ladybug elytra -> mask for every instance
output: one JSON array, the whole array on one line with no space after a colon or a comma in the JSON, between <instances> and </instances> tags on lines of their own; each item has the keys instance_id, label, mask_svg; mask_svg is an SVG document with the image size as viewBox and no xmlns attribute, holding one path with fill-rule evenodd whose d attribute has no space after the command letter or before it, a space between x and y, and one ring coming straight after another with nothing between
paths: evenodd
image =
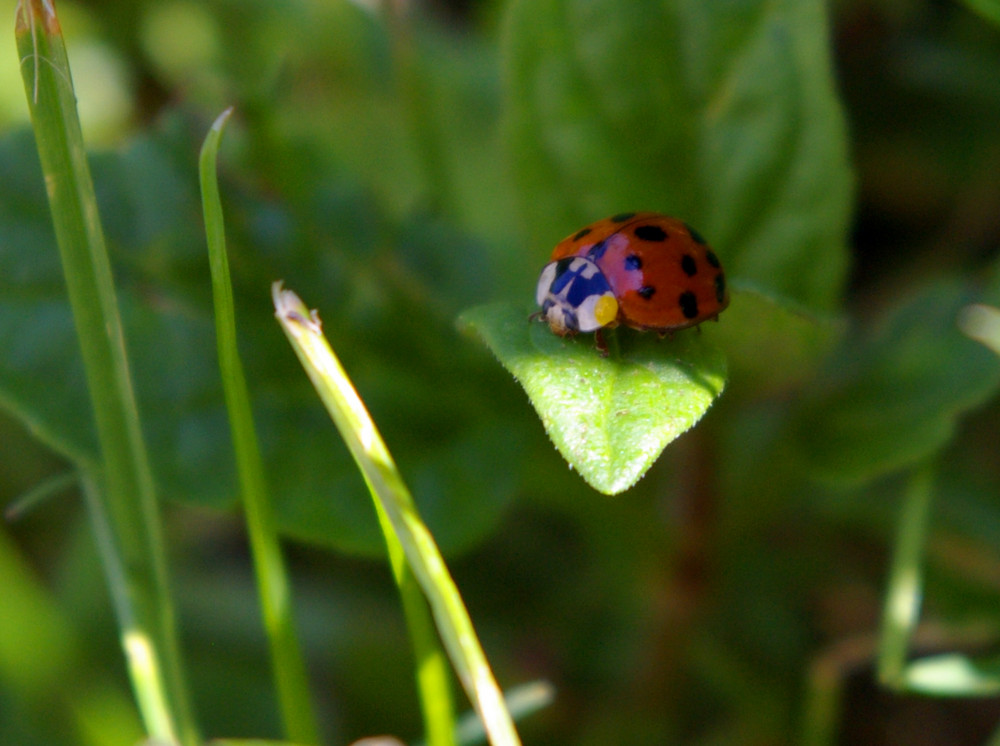
<instances>
[{"instance_id":1,"label":"ladybug elytra","mask_svg":"<svg viewBox=\"0 0 1000 746\"><path fill-rule=\"evenodd\" d=\"M564 336L580 332L598 332L598 348L605 353L600 331L620 324L641 330L652 330L664 334L716 318L729 302L724 272L717 256L700 235L683 221L654 212L637 212L616 215L587 226L558 243L539 278L535 297L541 310L538 314L557 335Z\"/></svg>"}]
</instances>

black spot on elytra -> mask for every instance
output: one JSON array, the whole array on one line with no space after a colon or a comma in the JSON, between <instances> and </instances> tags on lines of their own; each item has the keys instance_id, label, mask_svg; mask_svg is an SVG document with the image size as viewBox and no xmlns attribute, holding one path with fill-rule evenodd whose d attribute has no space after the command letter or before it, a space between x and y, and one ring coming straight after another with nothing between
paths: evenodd
<instances>
[{"instance_id":1,"label":"black spot on elytra","mask_svg":"<svg viewBox=\"0 0 1000 746\"><path fill-rule=\"evenodd\" d=\"M685 223L685 227L686 227L692 239L697 243L701 245L707 245L706 240L702 237L700 233L688 224Z\"/></svg>"},{"instance_id":2,"label":"black spot on elytra","mask_svg":"<svg viewBox=\"0 0 1000 746\"><path fill-rule=\"evenodd\" d=\"M726 291L726 283L724 273L719 273L715 279L715 294L718 303L723 303Z\"/></svg>"},{"instance_id":3,"label":"black spot on elytra","mask_svg":"<svg viewBox=\"0 0 1000 746\"><path fill-rule=\"evenodd\" d=\"M698 315L698 306L697 299L694 293L686 291L679 296L678 301L684 316L688 319L695 319Z\"/></svg>"},{"instance_id":4,"label":"black spot on elytra","mask_svg":"<svg viewBox=\"0 0 1000 746\"><path fill-rule=\"evenodd\" d=\"M647 285L642 287L636 292L644 299L649 300L656 293L655 287Z\"/></svg>"},{"instance_id":5,"label":"black spot on elytra","mask_svg":"<svg viewBox=\"0 0 1000 746\"><path fill-rule=\"evenodd\" d=\"M686 254L681 258L681 268L688 277L692 277L697 274L697 266L693 257Z\"/></svg>"},{"instance_id":6,"label":"black spot on elytra","mask_svg":"<svg viewBox=\"0 0 1000 746\"><path fill-rule=\"evenodd\" d=\"M642 260L637 254L630 254L625 259L625 269L631 271L640 270L642 267Z\"/></svg>"},{"instance_id":7,"label":"black spot on elytra","mask_svg":"<svg viewBox=\"0 0 1000 746\"><path fill-rule=\"evenodd\" d=\"M721 265L719 260L712 250L708 250L706 253L706 258L708 262L712 267L716 268L720 268Z\"/></svg>"},{"instance_id":8,"label":"black spot on elytra","mask_svg":"<svg viewBox=\"0 0 1000 746\"><path fill-rule=\"evenodd\" d=\"M666 240L667 236L666 232L658 226L654 225L642 225L635 228L634 233L641 240L653 242L661 242Z\"/></svg>"},{"instance_id":9,"label":"black spot on elytra","mask_svg":"<svg viewBox=\"0 0 1000 746\"><path fill-rule=\"evenodd\" d=\"M587 235L592 232L592 228L586 227L577 232L572 238L571 240L575 242L581 239Z\"/></svg>"},{"instance_id":10,"label":"black spot on elytra","mask_svg":"<svg viewBox=\"0 0 1000 746\"><path fill-rule=\"evenodd\" d=\"M635 216L636 212L630 212L626 213L620 213L613 216L610 219L611 222L618 223L624 222L630 219Z\"/></svg>"}]
</instances>

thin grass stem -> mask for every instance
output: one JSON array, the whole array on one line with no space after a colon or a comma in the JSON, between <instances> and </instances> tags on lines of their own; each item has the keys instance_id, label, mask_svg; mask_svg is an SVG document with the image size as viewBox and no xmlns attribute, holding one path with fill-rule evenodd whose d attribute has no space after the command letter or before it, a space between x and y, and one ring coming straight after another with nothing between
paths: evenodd
<instances>
[{"instance_id":1,"label":"thin grass stem","mask_svg":"<svg viewBox=\"0 0 1000 746\"><path fill-rule=\"evenodd\" d=\"M290 740L305 744L318 744L318 729L311 701L307 671L295 627L291 586L281 549L254 424L247 385L237 345L235 310L226 247L224 222L217 179L216 162L223 129L232 112L230 107L216 119L202 147L199 168L214 299L217 342L223 388L228 411L243 503L260 599L262 615L269 642L273 671L286 735Z\"/></svg>"}]
</instances>

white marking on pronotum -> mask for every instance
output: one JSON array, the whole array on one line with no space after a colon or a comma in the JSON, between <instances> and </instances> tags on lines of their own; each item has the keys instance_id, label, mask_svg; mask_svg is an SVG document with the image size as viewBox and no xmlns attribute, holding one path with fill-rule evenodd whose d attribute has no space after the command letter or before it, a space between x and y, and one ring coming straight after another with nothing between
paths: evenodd
<instances>
[{"instance_id":1,"label":"white marking on pronotum","mask_svg":"<svg viewBox=\"0 0 1000 746\"><path fill-rule=\"evenodd\" d=\"M542 306L547 297L552 284L555 280L556 262L551 262L544 267L539 279L536 289L536 299L537 305Z\"/></svg>"}]
</instances>

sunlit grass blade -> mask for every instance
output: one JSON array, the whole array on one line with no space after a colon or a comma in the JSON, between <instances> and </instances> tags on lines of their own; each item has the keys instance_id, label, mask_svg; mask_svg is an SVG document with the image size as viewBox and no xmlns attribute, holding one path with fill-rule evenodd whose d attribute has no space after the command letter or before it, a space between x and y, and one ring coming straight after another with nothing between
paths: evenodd
<instances>
[{"instance_id":1,"label":"sunlit grass blade","mask_svg":"<svg viewBox=\"0 0 1000 746\"><path fill-rule=\"evenodd\" d=\"M455 670L493 745L511 746L520 742L502 695L493 676L460 596L433 538L419 517L410 494L366 409L322 333L319 320L292 291L283 290L277 282L273 287L276 315L368 484L384 527L390 553L402 551L431 608L437 628Z\"/></svg>"},{"instance_id":2,"label":"sunlit grass blade","mask_svg":"<svg viewBox=\"0 0 1000 746\"><path fill-rule=\"evenodd\" d=\"M902 687L908 646L918 619L922 597L923 553L927 535L932 498L933 468L925 464L915 472L907 488L898 529L883 613L878 662L878 677L883 684L892 687Z\"/></svg>"},{"instance_id":3,"label":"sunlit grass blade","mask_svg":"<svg viewBox=\"0 0 1000 746\"><path fill-rule=\"evenodd\" d=\"M100 534L101 557L115 604L130 675L145 724L151 736L192 746L198 742L182 674L173 607L168 590L168 573L154 486L132 386L118 305L77 112L69 65L58 18L51 0L22 0L17 7L16 36L31 117L95 418L102 459L99 474L83 474L94 524Z\"/></svg>"},{"instance_id":4,"label":"sunlit grass blade","mask_svg":"<svg viewBox=\"0 0 1000 746\"><path fill-rule=\"evenodd\" d=\"M373 494L380 526L386 539L387 552L395 581L399 590L412 645L416 670L416 682L424 723L425 739L428 746L457 746L454 705L447 658L442 648L421 590L408 563L401 543L395 535L387 514Z\"/></svg>"},{"instance_id":5,"label":"sunlit grass blade","mask_svg":"<svg viewBox=\"0 0 1000 746\"><path fill-rule=\"evenodd\" d=\"M883 684L895 690L944 697L988 697L1000 694L1000 665L996 659L977 661L960 654L948 653L907 661L908 651L917 626L922 598L924 552L929 528L933 492L934 470L932 464L925 464L914 472L907 487L897 534L884 610L879 646L878 677Z\"/></svg>"},{"instance_id":6,"label":"sunlit grass blade","mask_svg":"<svg viewBox=\"0 0 1000 746\"><path fill-rule=\"evenodd\" d=\"M318 743L318 730L311 702L307 672L295 627L291 589L279 541L254 424L247 385L237 346L235 313L225 240L225 230L216 171L216 159L223 129L232 111L231 107L218 117L204 143L199 163L204 215L211 268L220 369L228 413L265 627L269 638L274 675L287 738L305 744Z\"/></svg>"}]
</instances>

